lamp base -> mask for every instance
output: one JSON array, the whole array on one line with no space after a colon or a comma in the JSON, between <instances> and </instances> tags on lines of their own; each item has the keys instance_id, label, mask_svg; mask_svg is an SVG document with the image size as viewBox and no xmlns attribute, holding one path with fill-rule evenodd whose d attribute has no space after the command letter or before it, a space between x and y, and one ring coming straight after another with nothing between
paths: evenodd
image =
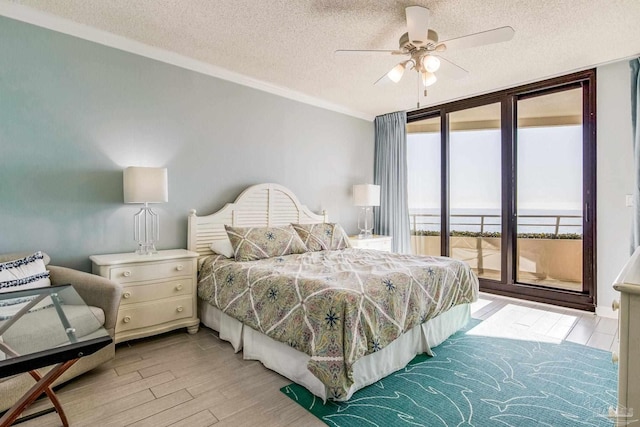
<instances>
[{"instance_id":1,"label":"lamp base","mask_svg":"<svg viewBox=\"0 0 640 427\"><path fill-rule=\"evenodd\" d=\"M373 225L373 211L371 207L365 206L367 207L361 207L358 217L358 226L360 233L358 236L359 239L366 239L372 237Z\"/></svg>"},{"instance_id":2,"label":"lamp base","mask_svg":"<svg viewBox=\"0 0 640 427\"><path fill-rule=\"evenodd\" d=\"M360 234L357 235L358 239L367 239L372 238L373 234L372 235L372 230L361 230Z\"/></svg>"},{"instance_id":3,"label":"lamp base","mask_svg":"<svg viewBox=\"0 0 640 427\"><path fill-rule=\"evenodd\" d=\"M135 252L136 254L141 255L150 255L157 254L158 252L155 247L154 243L146 244L139 243L138 249Z\"/></svg>"},{"instance_id":4,"label":"lamp base","mask_svg":"<svg viewBox=\"0 0 640 427\"><path fill-rule=\"evenodd\" d=\"M155 242L159 240L159 218L157 214L151 210L147 203L146 203L134 217L134 239L138 244L138 248L134 253L141 255L151 255L157 253L155 246Z\"/></svg>"}]
</instances>

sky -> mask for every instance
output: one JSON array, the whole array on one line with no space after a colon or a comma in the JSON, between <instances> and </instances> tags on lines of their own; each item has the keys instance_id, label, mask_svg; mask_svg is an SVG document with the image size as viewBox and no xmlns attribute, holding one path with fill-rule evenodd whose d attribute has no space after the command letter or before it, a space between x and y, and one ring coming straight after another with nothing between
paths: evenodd
<instances>
[{"instance_id":1,"label":"sky","mask_svg":"<svg viewBox=\"0 0 640 427\"><path fill-rule=\"evenodd\" d=\"M518 199L517 204L520 212L532 210L549 210L554 211L581 210L582 202L582 126L531 127L518 129ZM500 209L501 199L501 170L500 129L491 130L452 131L450 138L451 169L450 174L451 191L450 200L452 212L458 209ZM408 134L408 190L410 210L430 208L438 209L440 205L440 133Z\"/></svg>"}]
</instances>

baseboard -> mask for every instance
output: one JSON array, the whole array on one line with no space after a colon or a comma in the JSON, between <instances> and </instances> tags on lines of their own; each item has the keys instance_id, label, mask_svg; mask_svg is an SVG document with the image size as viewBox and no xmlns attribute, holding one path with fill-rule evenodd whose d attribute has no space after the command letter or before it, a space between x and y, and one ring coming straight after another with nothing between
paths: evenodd
<instances>
[{"instance_id":1,"label":"baseboard","mask_svg":"<svg viewBox=\"0 0 640 427\"><path fill-rule=\"evenodd\" d=\"M596 309L596 315L602 317L617 319L618 317L618 311L614 311L610 306L597 306Z\"/></svg>"}]
</instances>

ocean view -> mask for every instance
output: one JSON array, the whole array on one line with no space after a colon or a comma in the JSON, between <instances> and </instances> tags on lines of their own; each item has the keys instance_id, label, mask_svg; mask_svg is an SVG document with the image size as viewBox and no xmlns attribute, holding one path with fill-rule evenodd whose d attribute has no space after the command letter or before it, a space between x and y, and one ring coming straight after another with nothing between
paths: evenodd
<instances>
[{"instance_id":1,"label":"ocean view","mask_svg":"<svg viewBox=\"0 0 640 427\"><path fill-rule=\"evenodd\" d=\"M582 234L582 212L578 210L530 210L522 210L518 213L519 219L517 233L525 233L581 234ZM455 231L482 232L492 233L501 231L501 213L499 209L451 209L450 230ZM422 231L440 231L440 210L432 208L409 208L411 230Z\"/></svg>"},{"instance_id":2,"label":"ocean view","mask_svg":"<svg viewBox=\"0 0 640 427\"><path fill-rule=\"evenodd\" d=\"M538 233L551 234L582 234L582 186L581 125L522 128L518 130L517 176L518 234ZM450 149L449 193L450 201L450 231L494 233L501 232L502 177L501 170L501 138L499 129L475 129L468 131L451 132ZM438 132L408 134L408 193L411 230L436 232L440 230L440 212L439 207L441 194L440 181L440 137Z\"/></svg>"}]
</instances>

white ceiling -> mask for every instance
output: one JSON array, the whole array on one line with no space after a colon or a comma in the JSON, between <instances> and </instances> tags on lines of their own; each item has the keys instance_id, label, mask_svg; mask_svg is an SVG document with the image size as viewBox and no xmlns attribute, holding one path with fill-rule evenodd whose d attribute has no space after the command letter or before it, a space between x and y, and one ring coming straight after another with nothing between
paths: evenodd
<instances>
[{"instance_id":1,"label":"white ceiling","mask_svg":"<svg viewBox=\"0 0 640 427\"><path fill-rule=\"evenodd\" d=\"M0 14L39 24L42 20L32 19L34 14L82 24L83 31L65 31L73 34L88 33L85 26L117 35L212 67L209 73L274 92L282 91L287 96L369 119L384 113L415 108L418 98L417 73L407 71L401 83L378 86L372 84L398 62L398 57L373 55L334 56L335 49L396 49L399 37L405 32L405 6L417 4L428 7L432 14L430 27L437 31L441 40L508 25L515 29L514 39L505 43L450 52L443 55L469 71L469 76L462 80L440 79L420 101L422 106L432 105L583 69L640 54L640 0L269 0L11 0L0 0ZM59 26L48 26L60 30Z\"/></svg>"}]
</instances>

